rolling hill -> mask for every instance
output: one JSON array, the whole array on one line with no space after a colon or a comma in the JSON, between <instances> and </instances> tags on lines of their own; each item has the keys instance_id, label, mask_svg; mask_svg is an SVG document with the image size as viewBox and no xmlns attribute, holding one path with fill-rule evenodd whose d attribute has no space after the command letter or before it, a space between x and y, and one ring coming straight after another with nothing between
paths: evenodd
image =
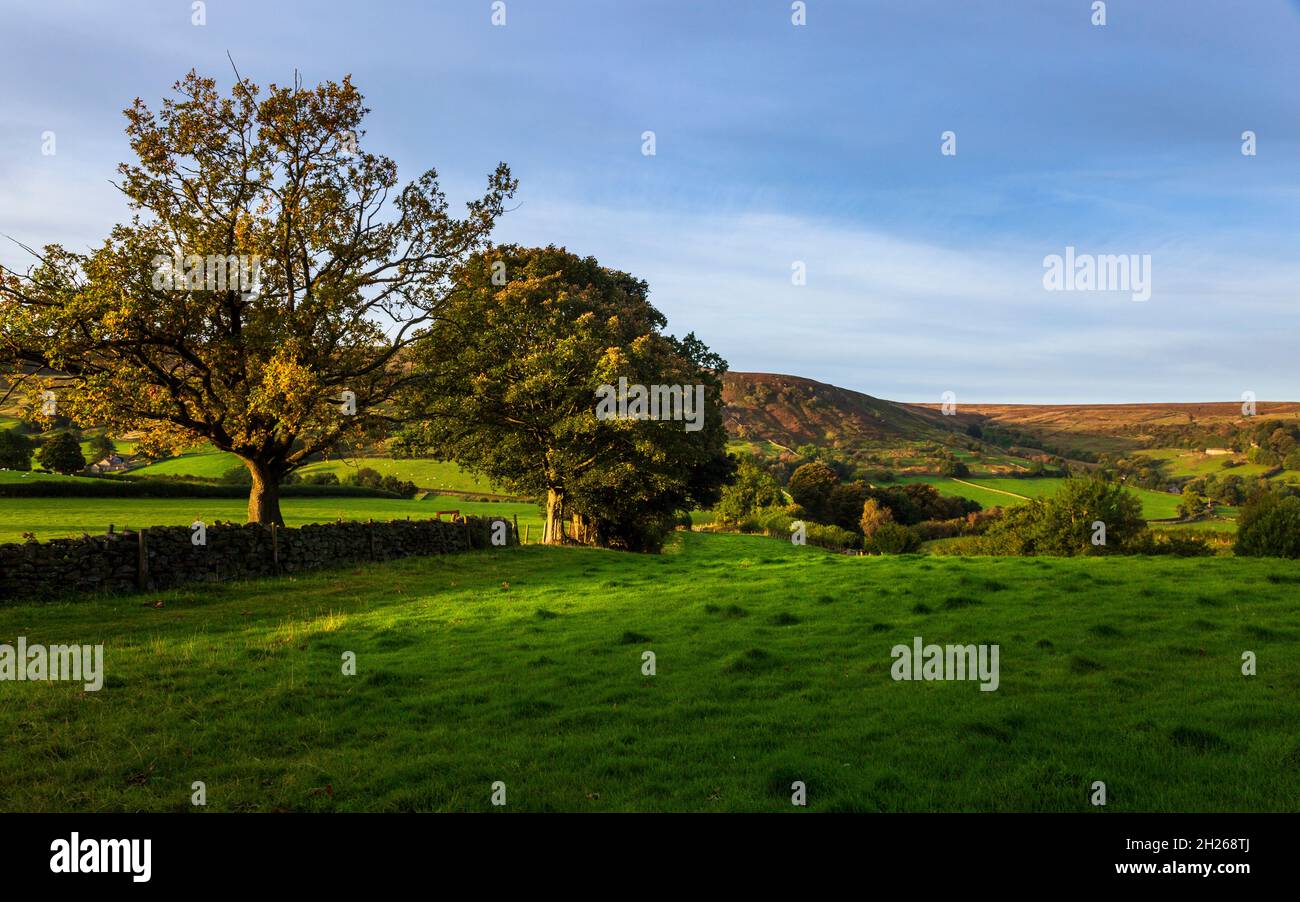
<instances>
[{"instance_id":1,"label":"rolling hill","mask_svg":"<svg viewBox=\"0 0 1300 902\"><path fill-rule=\"evenodd\" d=\"M729 372L724 377L725 419L729 435L738 440L763 441L790 448L805 444L841 445L859 441L887 444L916 441L949 441L954 433L934 421L939 415L806 378L781 374Z\"/></svg>"},{"instance_id":2,"label":"rolling hill","mask_svg":"<svg viewBox=\"0 0 1300 902\"><path fill-rule=\"evenodd\" d=\"M1034 456L1035 445L1077 452L1121 452L1161 446L1213 446L1248 423L1239 402L1051 405L1000 404L959 404L955 415L943 416L939 405L894 402L801 377L780 374L729 372L724 377L725 420L733 440L770 443L790 449L806 443L832 447L936 443L956 449L967 446L965 431L969 426L1010 428L1026 438L1028 447L1015 449L1021 456ZM1300 418L1300 402L1257 402L1256 419L1294 420Z\"/></svg>"}]
</instances>

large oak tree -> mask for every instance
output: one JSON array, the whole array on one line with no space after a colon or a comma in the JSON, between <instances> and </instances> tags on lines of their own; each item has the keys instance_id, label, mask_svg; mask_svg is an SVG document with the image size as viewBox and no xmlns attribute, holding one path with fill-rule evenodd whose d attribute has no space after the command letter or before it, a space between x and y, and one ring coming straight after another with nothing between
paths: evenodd
<instances>
[{"instance_id":1,"label":"large oak tree","mask_svg":"<svg viewBox=\"0 0 1300 902\"><path fill-rule=\"evenodd\" d=\"M504 163L489 176L486 192L453 216L432 168L402 187L393 160L364 150L364 99L348 78L315 86L259 86L239 77L224 96L213 80L191 72L155 112L138 99L125 113L134 162L121 164L119 186L134 213L88 254L48 245L26 273L0 272L0 361L33 391L55 391L59 412L89 424L144 431L146 447L178 449L204 441L240 457L252 474L249 521L280 522L279 481L311 456L350 441L383 435L397 423L390 401L410 377L401 359L419 330L430 322L450 286L450 273L482 246L516 185ZM256 284L212 277L226 262L258 270ZM171 279L174 257L184 278Z\"/></svg>"},{"instance_id":2,"label":"large oak tree","mask_svg":"<svg viewBox=\"0 0 1300 902\"><path fill-rule=\"evenodd\" d=\"M405 409L419 424L407 430L412 447L454 461L513 490L546 498L545 542L579 541L638 550L655 550L679 511L712 506L735 467L726 453L720 388L725 362L691 335L679 340L663 332L667 320L649 301L646 282L555 247L529 248L507 245L476 254L459 270L454 289L413 355L416 381L404 398ZM695 429L676 419L598 418L600 386L617 386L622 378L630 385L703 386L705 402Z\"/></svg>"}]
</instances>

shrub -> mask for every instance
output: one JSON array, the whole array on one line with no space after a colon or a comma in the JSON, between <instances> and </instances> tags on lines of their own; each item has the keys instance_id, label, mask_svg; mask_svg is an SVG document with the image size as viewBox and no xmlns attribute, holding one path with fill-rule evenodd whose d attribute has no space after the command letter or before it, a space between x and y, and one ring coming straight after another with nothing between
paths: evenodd
<instances>
[{"instance_id":1,"label":"shrub","mask_svg":"<svg viewBox=\"0 0 1300 902\"><path fill-rule=\"evenodd\" d=\"M800 518L793 517L783 508L768 508L757 512L751 521L755 528L751 531L758 532L765 532L772 535L789 537L790 533L790 526L795 520Z\"/></svg>"},{"instance_id":2,"label":"shrub","mask_svg":"<svg viewBox=\"0 0 1300 902\"><path fill-rule=\"evenodd\" d=\"M966 518L954 518L946 520L931 520L923 521L913 527L922 541L929 541L939 539L953 538L965 534L967 522Z\"/></svg>"},{"instance_id":3,"label":"shrub","mask_svg":"<svg viewBox=\"0 0 1300 902\"><path fill-rule=\"evenodd\" d=\"M338 477L334 472L328 471L321 471L303 475L303 483L307 485L327 485L336 486L340 484Z\"/></svg>"},{"instance_id":4,"label":"shrub","mask_svg":"<svg viewBox=\"0 0 1300 902\"><path fill-rule=\"evenodd\" d=\"M987 545L982 536L968 535L950 539L932 546L932 553L944 555L956 555L963 556L988 554Z\"/></svg>"},{"instance_id":5,"label":"shrub","mask_svg":"<svg viewBox=\"0 0 1300 902\"><path fill-rule=\"evenodd\" d=\"M1051 498L1033 500L1026 504L1011 508L986 532L987 553L1006 555L1054 555L1065 556L1124 552L1146 531L1140 500L1119 486L1095 480L1071 479ZM1105 544L1093 545L1094 526L1098 520L1105 525Z\"/></svg>"},{"instance_id":6,"label":"shrub","mask_svg":"<svg viewBox=\"0 0 1300 902\"><path fill-rule=\"evenodd\" d=\"M412 497L418 493L418 488L413 482L407 481L403 481L396 477L391 475L387 475L382 477L379 481L378 487L384 490L403 497Z\"/></svg>"},{"instance_id":7,"label":"shrub","mask_svg":"<svg viewBox=\"0 0 1300 902\"><path fill-rule=\"evenodd\" d=\"M1246 556L1270 556L1292 558L1300 557L1300 498L1292 496L1284 497L1270 492L1257 495L1243 506L1239 515L1237 536L1234 549L1236 554Z\"/></svg>"},{"instance_id":8,"label":"shrub","mask_svg":"<svg viewBox=\"0 0 1300 902\"><path fill-rule=\"evenodd\" d=\"M1165 532L1157 533L1147 532L1137 538L1126 550L1137 554L1156 555L1169 555L1183 557L1207 556L1215 553L1208 541L1198 536L1173 532Z\"/></svg>"},{"instance_id":9,"label":"shrub","mask_svg":"<svg viewBox=\"0 0 1300 902\"><path fill-rule=\"evenodd\" d=\"M842 550L858 547L860 540L856 533L837 526L814 523L805 523L807 543L832 550Z\"/></svg>"},{"instance_id":10,"label":"shrub","mask_svg":"<svg viewBox=\"0 0 1300 902\"><path fill-rule=\"evenodd\" d=\"M885 554L898 554L915 552L921 547L921 538L915 529L898 523L888 522L879 525L870 539L864 539L864 549L870 552Z\"/></svg>"},{"instance_id":11,"label":"shrub","mask_svg":"<svg viewBox=\"0 0 1300 902\"><path fill-rule=\"evenodd\" d=\"M382 486L383 476L375 469L368 467L361 467L354 473L350 474L343 479L343 484L373 488L379 488Z\"/></svg>"},{"instance_id":12,"label":"shrub","mask_svg":"<svg viewBox=\"0 0 1300 902\"><path fill-rule=\"evenodd\" d=\"M252 476L247 467L240 465L224 471L218 479L218 482L223 485L252 486Z\"/></svg>"}]
</instances>

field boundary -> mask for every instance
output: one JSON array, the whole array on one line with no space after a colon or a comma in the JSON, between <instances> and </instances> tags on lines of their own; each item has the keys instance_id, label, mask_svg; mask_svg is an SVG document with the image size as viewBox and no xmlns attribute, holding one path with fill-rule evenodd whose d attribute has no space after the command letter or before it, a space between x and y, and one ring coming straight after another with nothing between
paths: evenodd
<instances>
[{"instance_id":1,"label":"field boundary","mask_svg":"<svg viewBox=\"0 0 1300 902\"><path fill-rule=\"evenodd\" d=\"M453 522L437 520L345 521L286 528L273 525L217 523L158 527L71 539L0 544L0 603L166 589L192 583L253 579L357 563L463 552L477 549L518 544L516 523L505 518L465 517Z\"/></svg>"}]
</instances>

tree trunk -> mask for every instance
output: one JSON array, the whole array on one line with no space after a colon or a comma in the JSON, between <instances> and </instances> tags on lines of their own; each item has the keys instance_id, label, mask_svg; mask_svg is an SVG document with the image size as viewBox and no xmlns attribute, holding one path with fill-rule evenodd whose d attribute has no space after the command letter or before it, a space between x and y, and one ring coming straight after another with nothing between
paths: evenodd
<instances>
[{"instance_id":1,"label":"tree trunk","mask_svg":"<svg viewBox=\"0 0 1300 902\"><path fill-rule=\"evenodd\" d=\"M245 463L252 475L253 482L250 491L248 505L248 522L269 525L273 523L281 527L285 525L280 509L279 498L279 475L264 463L246 460Z\"/></svg>"},{"instance_id":2,"label":"tree trunk","mask_svg":"<svg viewBox=\"0 0 1300 902\"><path fill-rule=\"evenodd\" d=\"M543 544L554 545L564 544L563 524L564 520L564 497L563 490L548 489L546 516L543 539Z\"/></svg>"}]
</instances>

